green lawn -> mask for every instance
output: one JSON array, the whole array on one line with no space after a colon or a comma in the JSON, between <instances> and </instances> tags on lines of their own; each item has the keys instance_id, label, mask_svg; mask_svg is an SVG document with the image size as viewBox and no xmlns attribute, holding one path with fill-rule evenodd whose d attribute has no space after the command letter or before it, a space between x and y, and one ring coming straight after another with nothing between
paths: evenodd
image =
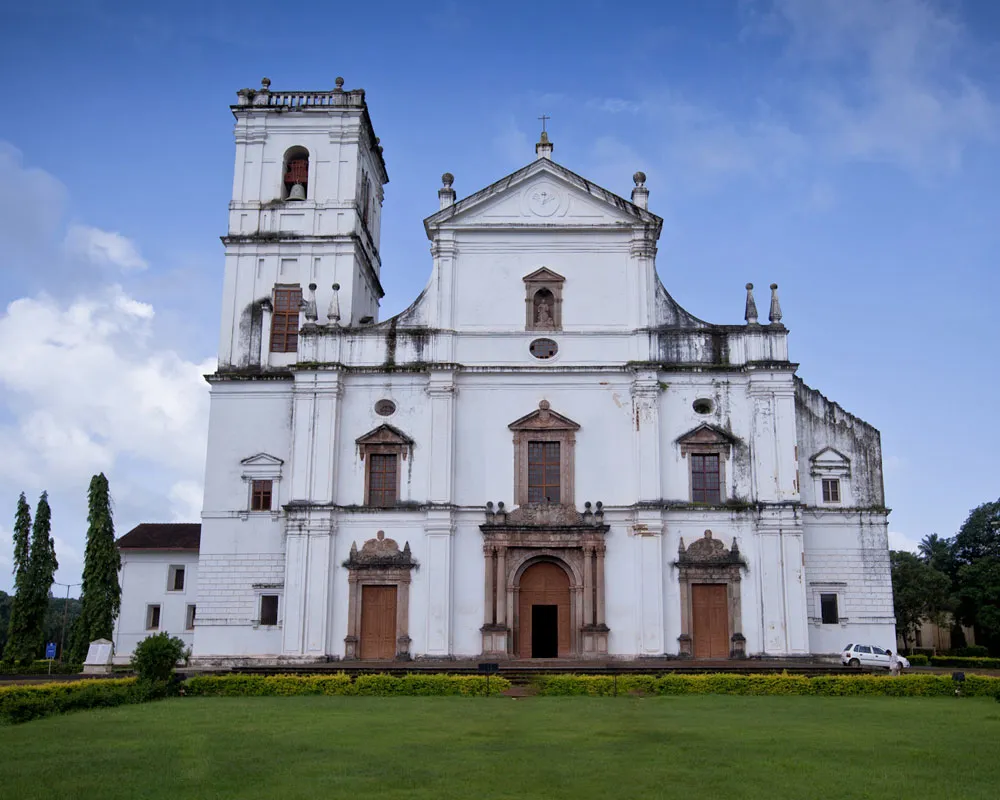
<instances>
[{"instance_id":1,"label":"green lawn","mask_svg":"<svg viewBox=\"0 0 1000 800\"><path fill-rule=\"evenodd\" d=\"M0 729L0 797L20 799L203 798L419 798L481 800L500 798L769 798L990 798L1000 797L1000 704L988 699L935 699L699 696L642 698L371 698L359 697L183 698L144 705L72 714Z\"/></svg>"}]
</instances>

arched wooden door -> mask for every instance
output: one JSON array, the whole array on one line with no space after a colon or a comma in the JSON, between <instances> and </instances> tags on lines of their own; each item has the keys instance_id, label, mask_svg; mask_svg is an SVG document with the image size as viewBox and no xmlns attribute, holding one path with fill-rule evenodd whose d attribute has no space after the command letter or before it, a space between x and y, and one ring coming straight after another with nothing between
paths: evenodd
<instances>
[{"instance_id":1,"label":"arched wooden door","mask_svg":"<svg viewBox=\"0 0 1000 800\"><path fill-rule=\"evenodd\" d=\"M517 638L516 648L520 658L564 658L572 655L571 607L570 582L567 573L555 563L541 562L531 566L522 574L519 584Z\"/></svg>"}]
</instances>

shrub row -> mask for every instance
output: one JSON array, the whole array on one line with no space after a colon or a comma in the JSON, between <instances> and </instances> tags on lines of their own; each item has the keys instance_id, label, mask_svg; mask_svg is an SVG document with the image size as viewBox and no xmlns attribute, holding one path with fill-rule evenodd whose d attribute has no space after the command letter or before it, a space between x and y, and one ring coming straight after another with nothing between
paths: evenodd
<instances>
[{"instance_id":1,"label":"shrub row","mask_svg":"<svg viewBox=\"0 0 1000 800\"><path fill-rule=\"evenodd\" d=\"M897 677L870 675L849 676L755 675L718 674L648 676L634 675L618 676L617 680L611 676L563 675L536 677L533 682L541 695L580 695L603 696L618 694L640 693L658 695L692 695L696 694L745 695L876 696L955 696L956 684L948 675L906 675ZM963 696L983 696L1000 697L1000 678L968 676L959 690Z\"/></svg>"},{"instance_id":2,"label":"shrub row","mask_svg":"<svg viewBox=\"0 0 1000 800\"><path fill-rule=\"evenodd\" d=\"M410 674L399 677L382 674L360 675L353 680L345 672L329 675L254 675L234 674L197 676L189 678L184 685L185 694L197 696L285 696L289 695L390 696L444 696L449 695L482 696L486 694L487 680L481 676L461 676L437 674L427 675ZM490 695L498 695L510 688L510 681L495 675L489 682Z\"/></svg>"},{"instance_id":3,"label":"shrub row","mask_svg":"<svg viewBox=\"0 0 1000 800\"><path fill-rule=\"evenodd\" d=\"M0 662L0 675L41 675L50 673L50 662L46 660L37 660L29 663L20 664L9 662ZM79 674L82 670L82 665L76 664L64 664L51 662L51 674Z\"/></svg>"},{"instance_id":4,"label":"shrub row","mask_svg":"<svg viewBox=\"0 0 1000 800\"><path fill-rule=\"evenodd\" d=\"M973 645L955 649L941 654L954 657L989 657L989 651L986 646L978 645Z\"/></svg>"},{"instance_id":5,"label":"shrub row","mask_svg":"<svg viewBox=\"0 0 1000 800\"><path fill-rule=\"evenodd\" d=\"M929 656L922 654L911 654L906 657L912 666L927 666L929 663Z\"/></svg>"},{"instance_id":6,"label":"shrub row","mask_svg":"<svg viewBox=\"0 0 1000 800\"><path fill-rule=\"evenodd\" d=\"M99 679L70 682L0 687L0 724L11 724L24 722L53 714L85 709L116 706L142 702L164 696L166 692L166 684L139 683L133 678L119 679Z\"/></svg>"},{"instance_id":7,"label":"shrub row","mask_svg":"<svg viewBox=\"0 0 1000 800\"><path fill-rule=\"evenodd\" d=\"M963 667L969 669L977 668L984 669L1000 669L1000 658L974 657L933 656L929 659L932 666L949 667Z\"/></svg>"}]
</instances>

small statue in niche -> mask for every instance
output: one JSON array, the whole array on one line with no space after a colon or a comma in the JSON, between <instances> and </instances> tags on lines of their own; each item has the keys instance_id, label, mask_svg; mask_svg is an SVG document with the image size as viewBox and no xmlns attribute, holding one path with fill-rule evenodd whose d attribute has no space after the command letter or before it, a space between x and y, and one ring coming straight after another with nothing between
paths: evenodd
<instances>
[{"instance_id":1,"label":"small statue in niche","mask_svg":"<svg viewBox=\"0 0 1000 800\"><path fill-rule=\"evenodd\" d=\"M537 304L535 310L535 324L540 327L551 327L555 324L551 315L549 303L542 299Z\"/></svg>"}]
</instances>

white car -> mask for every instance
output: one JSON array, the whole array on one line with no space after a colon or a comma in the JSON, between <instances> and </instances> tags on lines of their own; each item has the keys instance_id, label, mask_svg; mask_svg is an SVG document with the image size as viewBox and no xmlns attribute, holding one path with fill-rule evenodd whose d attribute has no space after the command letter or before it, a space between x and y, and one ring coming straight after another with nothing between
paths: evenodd
<instances>
[{"instance_id":1,"label":"white car","mask_svg":"<svg viewBox=\"0 0 1000 800\"><path fill-rule=\"evenodd\" d=\"M878 667L889 669L889 663L890 657L887 651L875 645L861 644L848 644L844 649L841 655L842 664L855 667L859 666ZM901 669L910 669L910 662L903 656L899 654L898 658Z\"/></svg>"}]
</instances>

